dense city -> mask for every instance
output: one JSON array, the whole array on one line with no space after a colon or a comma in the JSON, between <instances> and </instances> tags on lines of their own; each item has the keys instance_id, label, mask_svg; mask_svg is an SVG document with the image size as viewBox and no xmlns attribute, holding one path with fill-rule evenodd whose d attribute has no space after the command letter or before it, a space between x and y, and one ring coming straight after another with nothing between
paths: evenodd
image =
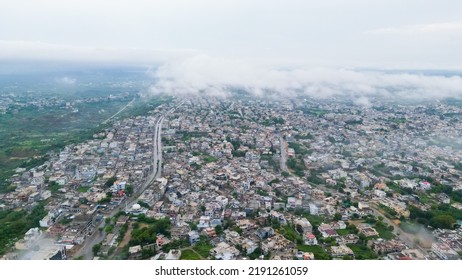
<instances>
[{"instance_id":1,"label":"dense city","mask_svg":"<svg viewBox=\"0 0 462 280\"><path fill-rule=\"evenodd\" d=\"M10 240L3 259L151 259L155 260L198 259L232 260L237 259L305 260L338 259L460 259L462 254L462 155L462 109L458 103L404 104L373 100L372 105L325 98L288 97L284 100L238 95L226 98L210 96L175 97L145 115L111 120L111 125L84 142L68 145L57 153L51 153L44 164L30 168L17 168L9 183L14 191L0 195L0 210L10 214L20 210L36 213L40 216L39 224L29 229L21 238Z\"/></svg>"}]
</instances>

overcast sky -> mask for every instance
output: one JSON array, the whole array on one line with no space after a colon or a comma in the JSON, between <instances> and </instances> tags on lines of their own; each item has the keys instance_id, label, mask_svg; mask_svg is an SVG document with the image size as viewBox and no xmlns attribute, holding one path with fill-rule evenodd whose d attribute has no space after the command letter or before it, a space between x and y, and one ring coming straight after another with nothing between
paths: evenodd
<instances>
[{"instance_id":1,"label":"overcast sky","mask_svg":"<svg viewBox=\"0 0 462 280\"><path fill-rule=\"evenodd\" d=\"M165 1L145 0L103 0L80 0L76 1L56 0L2 0L0 11L0 60L26 59L61 60L129 61L147 63L200 54L215 57L261 61L272 63L286 62L322 66L348 66L391 68L441 68L462 69L462 0L324 0L320 1L300 0L172 0Z\"/></svg>"}]
</instances>

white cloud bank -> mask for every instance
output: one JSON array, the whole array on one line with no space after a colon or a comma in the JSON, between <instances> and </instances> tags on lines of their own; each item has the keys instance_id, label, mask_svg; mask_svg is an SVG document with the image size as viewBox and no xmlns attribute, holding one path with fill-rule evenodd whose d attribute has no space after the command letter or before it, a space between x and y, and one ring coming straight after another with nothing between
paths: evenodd
<instances>
[{"instance_id":1,"label":"white cloud bank","mask_svg":"<svg viewBox=\"0 0 462 280\"><path fill-rule=\"evenodd\" d=\"M56 81L58 84L67 85L75 85L77 80L75 78L64 76L66 77L63 77L56 79Z\"/></svg>"},{"instance_id":2,"label":"white cloud bank","mask_svg":"<svg viewBox=\"0 0 462 280\"><path fill-rule=\"evenodd\" d=\"M399 98L414 98L419 99L430 98L435 99L449 97L462 97L462 79L459 75L450 77L403 73L387 73L376 71L363 71L344 69L297 67L290 70L265 66L242 60L222 59L201 55L182 60L178 60L164 64L153 73L155 82L150 89L151 94L166 93L180 95L202 94L209 95L225 95L233 88L240 88L259 96L269 94L276 96L287 96L295 94L300 94L313 97L329 97L341 95L354 97L358 104L364 106L371 105L367 97L380 96L395 96Z\"/></svg>"}]
</instances>

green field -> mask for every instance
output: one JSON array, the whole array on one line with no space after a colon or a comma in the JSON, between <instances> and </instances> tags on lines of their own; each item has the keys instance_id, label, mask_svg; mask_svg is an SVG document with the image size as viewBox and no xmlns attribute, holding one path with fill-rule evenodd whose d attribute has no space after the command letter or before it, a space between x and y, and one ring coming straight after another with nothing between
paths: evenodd
<instances>
[{"instance_id":1,"label":"green field","mask_svg":"<svg viewBox=\"0 0 462 280\"><path fill-rule=\"evenodd\" d=\"M204 258L206 258L209 256L210 252L210 250L214 247L207 242L208 241L202 240L201 241L197 243L194 247L194 250Z\"/></svg>"},{"instance_id":2,"label":"green field","mask_svg":"<svg viewBox=\"0 0 462 280\"><path fill-rule=\"evenodd\" d=\"M300 244L298 244L297 247L298 250L305 252L312 252L314 255L316 260L326 260L331 259L331 256L327 253L325 249L324 249L320 246L316 245L312 246Z\"/></svg>"},{"instance_id":3,"label":"green field","mask_svg":"<svg viewBox=\"0 0 462 280\"><path fill-rule=\"evenodd\" d=\"M68 109L56 107L44 109L40 109L33 107L24 108L15 113L10 112L0 116L0 192L5 192L10 190L7 180L13 173L15 168L20 167L28 168L39 165L46 159L39 159L48 152L53 150L57 151L72 143L79 143L91 138L93 134L102 130L111 124L101 125L103 121L107 119L129 103L133 97L120 100L107 100L103 102L87 103L79 104L74 108L78 108L79 112L74 113ZM118 115L118 119L130 116L146 114L150 110L170 99L164 97L146 102L138 99L129 107Z\"/></svg>"},{"instance_id":4,"label":"green field","mask_svg":"<svg viewBox=\"0 0 462 280\"><path fill-rule=\"evenodd\" d=\"M182 251L180 259L183 260L201 260L202 258L192 250L190 249L189 249L182 250Z\"/></svg>"}]
</instances>

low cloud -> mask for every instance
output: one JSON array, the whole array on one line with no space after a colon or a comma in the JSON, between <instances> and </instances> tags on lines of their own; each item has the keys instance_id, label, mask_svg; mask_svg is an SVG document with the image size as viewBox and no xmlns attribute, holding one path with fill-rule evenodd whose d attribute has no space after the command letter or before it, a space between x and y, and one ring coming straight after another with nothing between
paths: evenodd
<instances>
[{"instance_id":1,"label":"low cloud","mask_svg":"<svg viewBox=\"0 0 462 280\"><path fill-rule=\"evenodd\" d=\"M67 77L68 76L56 79L57 83L64 85L74 85L76 84L76 80L75 78Z\"/></svg>"},{"instance_id":2,"label":"low cloud","mask_svg":"<svg viewBox=\"0 0 462 280\"><path fill-rule=\"evenodd\" d=\"M369 99L365 96L362 96L358 98L353 100L354 103L359 106L366 107L370 107L372 105Z\"/></svg>"},{"instance_id":3,"label":"low cloud","mask_svg":"<svg viewBox=\"0 0 462 280\"><path fill-rule=\"evenodd\" d=\"M402 73L387 73L379 71L364 71L348 69L318 68L302 67L292 68L270 67L242 60L215 58L203 55L199 55L183 60L177 60L164 64L152 73L155 82L150 89L151 94L166 93L180 95L200 94L209 95L226 95L233 89L242 89L257 96L269 95L278 96L303 95L319 98L337 96L350 96L359 106L370 106L370 97L392 97L414 99L457 97L462 97L462 78L458 76L448 77L444 76Z\"/></svg>"}]
</instances>

